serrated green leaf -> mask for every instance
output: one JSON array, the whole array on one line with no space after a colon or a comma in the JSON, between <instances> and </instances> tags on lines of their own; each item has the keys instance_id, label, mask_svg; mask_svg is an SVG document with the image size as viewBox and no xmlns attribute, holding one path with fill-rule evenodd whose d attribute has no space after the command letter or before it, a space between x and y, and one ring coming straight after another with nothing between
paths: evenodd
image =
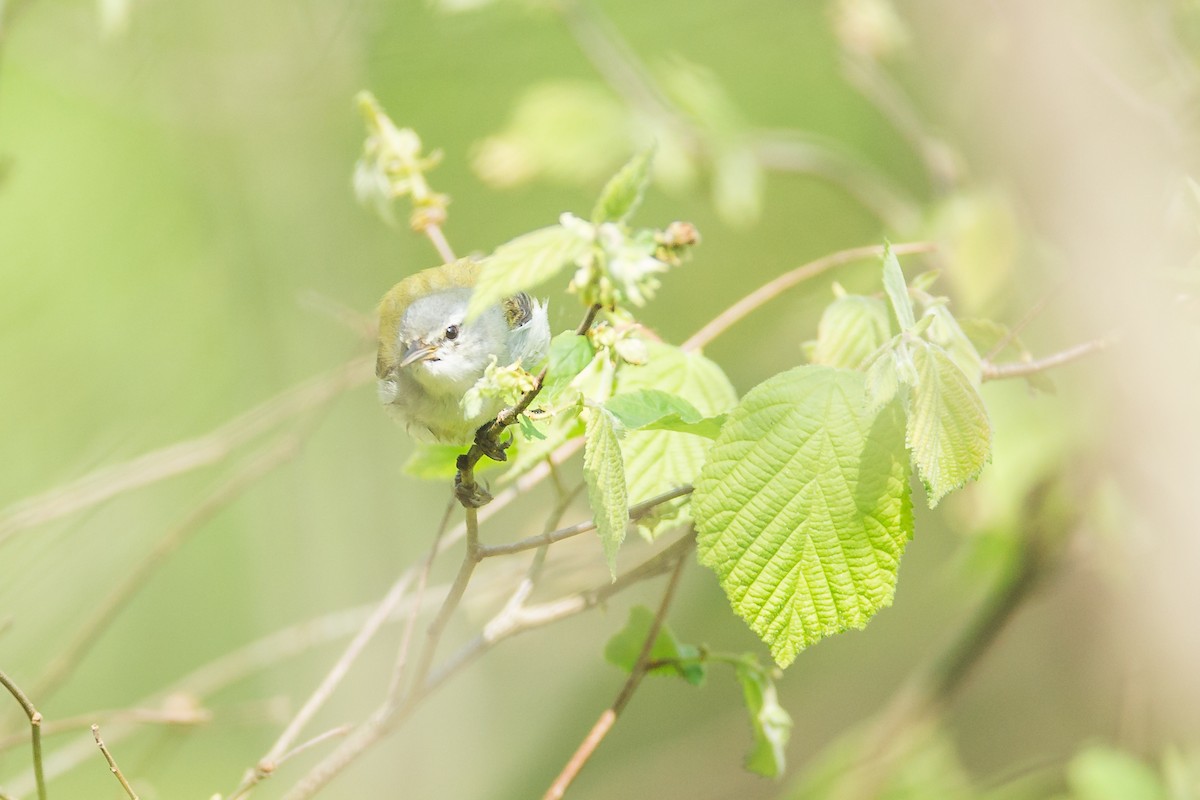
<instances>
[{"instance_id":1,"label":"serrated green leaf","mask_svg":"<svg viewBox=\"0 0 1200 800\"><path fill-rule=\"evenodd\" d=\"M929 307L926 315L931 321L928 329L927 338L944 349L949 357L970 379L973 385L978 386L981 382L981 356L948 308L943 303Z\"/></svg>"},{"instance_id":2,"label":"serrated green leaf","mask_svg":"<svg viewBox=\"0 0 1200 800\"><path fill-rule=\"evenodd\" d=\"M886 304L881 299L857 295L845 295L834 300L824 311L818 326L818 337L811 358L812 363L849 369L863 369L867 361L891 336L889 316Z\"/></svg>"},{"instance_id":3,"label":"serrated green leaf","mask_svg":"<svg viewBox=\"0 0 1200 800\"><path fill-rule=\"evenodd\" d=\"M1092 746L1073 758L1067 769L1068 782L1074 800L1167 800L1167 794L1160 778L1151 768L1131 754L1105 746Z\"/></svg>"},{"instance_id":4,"label":"serrated green leaf","mask_svg":"<svg viewBox=\"0 0 1200 800\"><path fill-rule=\"evenodd\" d=\"M990 458L991 430L986 410L976 387L941 347L931 344L914 347L912 354L917 379L912 391L906 439L914 463L926 487L929 505L933 507L948 493L976 477Z\"/></svg>"},{"instance_id":5,"label":"serrated green leaf","mask_svg":"<svg viewBox=\"0 0 1200 800\"><path fill-rule=\"evenodd\" d=\"M700 651L696 646L679 642L665 622L660 629L649 656L651 662L674 662L659 665L649 670L648 674L677 676L696 686L703 685L706 675L706 667L700 660ZM605 648L605 659L626 672L631 672L636 664L654 619L654 613L644 606L636 606L630 609L629 619L625 627L609 640Z\"/></svg>"},{"instance_id":6,"label":"serrated green leaf","mask_svg":"<svg viewBox=\"0 0 1200 800\"><path fill-rule=\"evenodd\" d=\"M661 390L685 399L703 415L713 417L729 410L737 401L736 392L719 366L699 353L686 353L674 346L656 342L647 342L647 364L623 367L618 374L617 393L632 393L642 389ZM637 503L696 480L711 443L707 439L666 430L634 430L626 433L621 442L630 497ZM663 506L655 516L640 521L641 529L651 539L671 525L684 523L690 518L684 501Z\"/></svg>"},{"instance_id":7,"label":"serrated green leaf","mask_svg":"<svg viewBox=\"0 0 1200 800\"><path fill-rule=\"evenodd\" d=\"M617 552L624 539L628 520L628 497L622 456L612 417L602 408L587 409L585 435L584 475L588 488L589 500L598 532L612 576L615 581Z\"/></svg>"},{"instance_id":8,"label":"serrated green leaf","mask_svg":"<svg viewBox=\"0 0 1200 800\"><path fill-rule=\"evenodd\" d=\"M609 222L624 222L632 215L640 203L650 178L654 152L653 147L635 156L610 179L601 193L592 214L592 223L599 224Z\"/></svg>"},{"instance_id":9,"label":"serrated green leaf","mask_svg":"<svg viewBox=\"0 0 1200 800\"><path fill-rule=\"evenodd\" d=\"M530 232L501 245L491 256L484 260L481 272L468 306L467 318L473 318L490 306L511 295L533 288L554 276L560 271L588 255L593 243L576 231L555 225Z\"/></svg>"},{"instance_id":10,"label":"serrated green leaf","mask_svg":"<svg viewBox=\"0 0 1200 800\"><path fill-rule=\"evenodd\" d=\"M692 511L696 522L699 560L714 570L733 607L768 645L778 665L788 666L800 650L831 634L864 626L877 610L891 604L899 561L913 528L901 405L894 401L876 415L865 410L863 374L820 366L805 366L774 376L749 392L731 413L696 482Z\"/></svg>"},{"instance_id":11,"label":"serrated green leaf","mask_svg":"<svg viewBox=\"0 0 1200 800\"><path fill-rule=\"evenodd\" d=\"M909 330L915 325L915 320L912 303L899 262L889 245L885 249L883 260L883 285L902 333Z\"/></svg>"},{"instance_id":12,"label":"serrated green leaf","mask_svg":"<svg viewBox=\"0 0 1200 800\"><path fill-rule=\"evenodd\" d=\"M595 354L588 337L579 335L572 331L567 331L557 335L551 340L548 358L546 380L540 397L551 403L573 379L588 366Z\"/></svg>"},{"instance_id":13,"label":"serrated green leaf","mask_svg":"<svg viewBox=\"0 0 1200 800\"><path fill-rule=\"evenodd\" d=\"M900 383L895 350L889 347L879 354L870 364L865 373L865 393L868 413L876 413L895 398L900 388Z\"/></svg>"},{"instance_id":14,"label":"serrated green leaf","mask_svg":"<svg viewBox=\"0 0 1200 800\"><path fill-rule=\"evenodd\" d=\"M666 430L693 434L710 438L716 438L724 421L724 415L706 417L681 397L656 389L640 389L616 395L604 405L627 430Z\"/></svg>"},{"instance_id":15,"label":"serrated green leaf","mask_svg":"<svg viewBox=\"0 0 1200 800\"><path fill-rule=\"evenodd\" d=\"M742 687L744 699L750 716L754 741L754 745L745 762L748 770L767 777L779 777L783 772L786 764L785 751L793 723L789 715L778 702L775 684L759 667L740 663L736 668L736 675Z\"/></svg>"}]
</instances>

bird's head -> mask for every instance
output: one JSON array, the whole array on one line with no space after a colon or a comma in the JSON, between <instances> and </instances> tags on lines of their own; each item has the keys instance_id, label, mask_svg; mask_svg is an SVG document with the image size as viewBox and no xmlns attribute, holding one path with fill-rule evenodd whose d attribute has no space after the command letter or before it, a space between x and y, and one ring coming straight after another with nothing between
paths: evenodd
<instances>
[{"instance_id":1,"label":"bird's head","mask_svg":"<svg viewBox=\"0 0 1200 800\"><path fill-rule=\"evenodd\" d=\"M432 393L462 396L483 374L492 357L506 355L509 330L501 309L489 309L470 321L466 321L466 312L471 293L470 288L448 288L413 300L394 323L394 339L387 348L389 363L379 365L389 373L402 370Z\"/></svg>"}]
</instances>

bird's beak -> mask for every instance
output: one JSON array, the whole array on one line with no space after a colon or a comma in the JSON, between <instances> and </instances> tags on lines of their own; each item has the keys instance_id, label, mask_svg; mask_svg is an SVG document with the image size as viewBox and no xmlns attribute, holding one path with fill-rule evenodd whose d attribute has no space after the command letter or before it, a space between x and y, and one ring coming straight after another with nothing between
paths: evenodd
<instances>
[{"instance_id":1,"label":"bird's beak","mask_svg":"<svg viewBox=\"0 0 1200 800\"><path fill-rule=\"evenodd\" d=\"M427 360L437 352L437 347L418 340L406 350L399 364L400 369L419 361Z\"/></svg>"}]
</instances>

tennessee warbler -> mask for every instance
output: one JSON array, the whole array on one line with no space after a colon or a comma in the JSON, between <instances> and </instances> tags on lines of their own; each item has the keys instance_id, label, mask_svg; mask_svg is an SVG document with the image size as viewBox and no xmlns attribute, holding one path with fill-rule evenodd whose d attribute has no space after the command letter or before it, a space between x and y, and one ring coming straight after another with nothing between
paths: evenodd
<instances>
[{"instance_id":1,"label":"tennessee warbler","mask_svg":"<svg viewBox=\"0 0 1200 800\"><path fill-rule=\"evenodd\" d=\"M418 438L459 445L471 443L478 428L501 411L505 403L494 395L486 397L476 413L468 415L461 400L482 377L493 358L500 367L518 363L531 367L546 355L551 340L546 305L523 293L503 299L468 321L465 313L482 265L476 261L464 259L411 274L388 291L380 303L379 341L376 368L379 400L406 424L408 431Z\"/></svg>"}]
</instances>

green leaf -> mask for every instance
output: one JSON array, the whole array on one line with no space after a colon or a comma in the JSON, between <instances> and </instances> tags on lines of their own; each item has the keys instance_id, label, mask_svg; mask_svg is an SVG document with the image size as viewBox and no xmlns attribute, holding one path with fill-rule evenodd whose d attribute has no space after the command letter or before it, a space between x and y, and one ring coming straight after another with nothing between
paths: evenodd
<instances>
[{"instance_id":1,"label":"green leaf","mask_svg":"<svg viewBox=\"0 0 1200 800\"><path fill-rule=\"evenodd\" d=\"M902 332L910 330L915 325L915 320L911 298L909 296L903 273L897 258L888 244L883 257L883 285Z\"/></svg>"},{"instance_id":2,"label":"green leaf","mask_svg":"<svg viewBox=\"0 0 1200 800\"><path fill-rule=\"evenodd\" d=\"M612 416L601 408L589 408L586 414L584 474L588 489L589 500L610 571L615 581L616 569L616 554L625 536L628 519L628 496L621 452Z\"/></svg>"},{"instance_id":3,"label":"green leaf","mask_svg":"<svg viewBox=\"0 0 1200 800\"><path fill-rule=\"evenodd\" d=\"M818 337L811 359L813 363L849 369L862 369L868 360L891 336L889 316L886 303L877 298L855 295L845 295L834 300L824 311L818 326Z\"/></svg>"},{"instance_id":4,"label":"green leaf","mask_svg":"<svg viewBox=\"0 0 1200 800\"><path fill-rule=\"evenodd\" d=\"M547 377L540 397L552 402L592 360L595 354L588 337L579 335L572 331L567 331L554 336L550 344L547 367Z\"/></svg>"},{"instance_id":5,"label":"green leaf","mask_svg":"<svg viewBox=\"0 0 1200 800\"><path fill-rule=\"evenodd\" d=\"M1158 775L1148 766L1132 755L1119 750L1103 746L1092 746L1073 758L1067 769L1068 782L1074 800L1167 800L1167 794Z\"/></svg>"},{"instance_id":6,"label":"green leaf","mask_svg":"<svg viewBox=\"0 0 1200 800\"><path fill-rule=\"evenodd\" d=\"M970 379L976 387L981 384L981 359L980 354L948 308L942 303L930 307L926 313L931 321L928 329L927 338L944 349L948 355Z\"/></svg>"},{"instance_id":7,"label":"green leaf","mask_svg":"<svg viewBox=\"0 0 1200 800\"><path fill-rule=\"evenodd\" d=\"M558 409L551 417L529 418L530 425L538 431L543 438L533 437L526 441L518 442L514 458L509 450L508 470L497 480L502 484L509 484L538 464L569 440L583 434L585 428L581 423L578 404ZM483 459L480 464L491 464L490 459Z\"/></svg>"},{"instance_id":8,"label":"green leaf","mask_svg":"<svg viewBox=\"0 0 1200 800\"><path fill-rule=\"evenodd\" d=\"M525 90L511 105L511 113L503 129L475 144L471 167L485 183L498 188L508 188L540 179L567 186L594 186L607 179L626 159L634 146L629 108L604 85L593 81L562 80L538 83Z\"/></svg>"},{"instance_id":9,"label":"green leaf","mask_svg":"<svg viewBox=\"0 0 1200 800\"><path fill-rule=\"evenodd\" d=\"M564 268L587 256L593 243L576 231L556 225L537 230L514 239L498 247L493 255L484 260L482 270L468 306L467 319L475 317L485 309L504 298L536 286L551 278Z\"/></svg>"},{"instance_id":10,"label":"green leaf","mask_svg":"<svg viewBox=\"0 0 1200 800\"><path fill-rule=\"evenodd\" d=\"M697 353L686 353L674 346L656 342L647 342L647 364L625 366L618 372L617 394L631 394L643 389L663 391L684 399L703 415L713 417L729 410L737 401L736 393L721 368L709 359ZM621 441L630 496L635 503L654 497L684 484L693 483L712 443L705 438L667 430L629 430ZM673 525L686 523L689 517L685 500L661 506L656 516L640 519L641 530L651 538Z\"/></svg>"},{"instance_id":11,"label":"green leaf","mask_svg":"<svg viewBox=\"0 0 1200 800\"><path fill-rule=\"evenodd\" d=\"M458 456L467 450L466 446L418 443L402 469L405 474L422 479L440 480L452 478L457 474L456 460ZM483 458L476 467L476 472L504 466L502 462L496 462ZM509 454L514 456L514 450L509 449Z\"/></svg>"},{"instance_id":12,"label":"green leaf","mask_svg":"<svg viewBox=\"0 0 1200 800\"><path fill-rule=\"evenodd\" d=\"M648 657L652 662L672 662L649 669L648 674L677 676L696 686L703 685L706 675L706 667L700 659L700 651L696 646L679 642L669 628L663 623ZM653 623L654 613L644 606L635 606L630 611L629 619L625 627L608 642L605 649L605 659L626 672L632 672Z\"/></svg>"},{"instance_id":13,"label":"green leaf","mask_svg":"<svg viewBox=\"0 0 1200 800\"><path fill-rule=\"evenodd\" d=\"M605 406L627 430L642 429L676 431L703 436L710 439L716 437L724 420L724 415L706 417L681 397L656 389L639 389L628 393L619 394L610 399Z\"/></svg>"},{"instance_id":14,"label":"green leaf","mask_svg":"<svg viewBox=\"0 0 1200 800\"><path fill-rule=\"evenodd\" d=\"M712 191L715 208L723 221L734 227L744 228L756 223L761 216L765 191L765 176L754 152L748 147L730 147L716 154L713 164Z\"/></svg>"},{"instance_id":15,"label":"green leaf","mask_svg":"<svg viewBox=\"0 0 1200 800\"><path fill-rule=\"evenodd\" d=\"M929 505L934 508L943 496L976 477L990 458L991 428L982 399L969 378L939 346L930 344L915 347L912 353L917 379L912 391L906 439L914 463L926 487Z\"/></svg>"},{"instance_id":16,"label":"green leaf","mask_svg":"<svg viewBox=\"0 0 1200 800\"><path fill-rule=\"evenodd\" d=\"M785 769L785 750L793 723L789 715L778 702L775 684L757 664L743 663L736 666L736 674L742 688L753 731L754 745L746 760L747 769L766 777L779 777Z\"/></svg>"},{"instance_id":17,"label":"green leaf","mask_svg":"<svg viewBox=\"0 0 1200 800\"><path fill-rule=\"evenodd\" d=\"M650 148L635 156L608 181L601 194L592 213L592 223L599 224L609 222L624 222L632 215L640 203L650 178L654 149Z\"/></svg>"},{"instance_id":18,"label":"green leaf","mask_svg":"<svg viewBox=\"0 0 1200 800\"><path fill-rule=\"evenodd\" d=\"M750 391L731 413L697 480L692 509L697 524L699 561L714 570L733 607L768 646L780 667L790 664L800 650L831 634L864 626L874 613L892 602L899 559L912 532L909 463L904 447L903 416L898 402L892 402L876 415L865 410L863 374L820 366L805 366L774 376Z\"/></svg>"},{"instance_id":19,"label":"green leaf","mask_svg":"<svg viewBox=\"0 0 1200 800\"><path fill-rule=\"evenodd\" d=\"M865 392L867 403L867 408L870 413L876 413L895 398L900 388L899 374L895 349L889 348L879 354L868 366L865 377Z\"/></svg>"},{"instance_id":20,"label":"green leaf","mask_svg":"<svg viewBox=\"0 0 1200 800\"><path fill-rule=\"evenodd\" d=\"M527 440L532 440L543 441L547 440L547 436L539 430L526 413L519 416L519 424L522 432Z\"/></svg>"}]
</instances>

